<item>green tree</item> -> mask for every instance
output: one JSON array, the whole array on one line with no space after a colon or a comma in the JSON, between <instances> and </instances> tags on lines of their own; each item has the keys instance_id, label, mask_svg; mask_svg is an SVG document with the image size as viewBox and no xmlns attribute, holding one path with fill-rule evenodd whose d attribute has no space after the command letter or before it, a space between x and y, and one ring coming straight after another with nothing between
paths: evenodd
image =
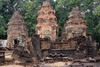
<instances>
[{"instance_id":1,"label":"green tree","mask_svg":"<svg viewBox=\"0 0 100 67\"><path fill-rule=\"evenodd\" d=\"M55 8L57 12L56 15L58 19L58 23L60 26L60 31L62 31L64 23L66 23L66 19L67 21L68 19L69 14L73 7L79 7L79 9L82 13L84 16L85 14L84 18L87 22L88 26L88 33L92 35L93 35L93 31L95 30L93 30L96 25L98 24L100 16L98 16L94 14L96 10L95 9L98 5L97 4L97 0L62 0L64 1L60 0L56 0L56 7ZM61 36L61 33L60 34Z\"/></svg>"},{"instance_id":2,"label":"green tree","mask_svg":"<svg viewBox=\"0 0 100 67\"><path fill-rule=\"evenodd\" d=\"M100 22L94 29L94 39L98 42L100 43Z\"/></svg>"},{"instance_id":3,"label":"green tree","mask_svg":"<svg viewBox=\"0 0 100 67\"><path fill-rule=\"evenodd\" d=\"M77 7L78 6L80 11L81 11L84 16L84 19L87 21L88 25L88 33L90 33L94 38L94 39L98 40L99 37L96 35L99 35L99 31L98 27L100 26L100 0L62 0L64 1L60 0L55 0L57 1L50 0L51 2L51 3L56 11L57 21L59 25L59 35L61 38L61 34L64 27L64 24L67 22L69 14L73 7ZM29 34L30 35L34 34L35 32L35 26L37 22L38 10L40 9L41 5L44 0L0 0L0 36L5 37L7 29L7 24L12 15L15 10L19 10L22 14L25 20L25 22L28 28Z\"/></svg>"},{"instance_id":4,"label":"green tree","mask_svg":"<svg viewBox=\"0 0 100 67\"><path fill-rule=\"evenodd\" d=\"M39 11L40 6L40 2L37 0L31 0L33 1L28 2L30 1L26 1L25 4L24 2L22 6L23 10L22 10L25 21L28 28L29 34L29 35L33 35L35 32L35 28L37 21L38 9Z\"/></svg>"},{"instance_id":5,"label":"green tree","mask_svg":"<svg viewBox=\"0 0 100 67\"><path fill-rule=\"evenodd\" d=\"M4 37L6 34L6 29L5 31L6 27L6 26L3 16L0 15L0 40L2 38L6 38Z\"/></svg>"}]
</instances>

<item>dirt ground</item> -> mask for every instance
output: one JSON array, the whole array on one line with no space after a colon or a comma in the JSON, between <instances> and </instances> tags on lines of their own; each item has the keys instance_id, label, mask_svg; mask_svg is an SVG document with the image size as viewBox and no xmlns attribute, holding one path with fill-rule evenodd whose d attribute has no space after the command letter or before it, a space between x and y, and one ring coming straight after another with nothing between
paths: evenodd
<instances>
[{"instance_id":1,"label":"dirt ground","mask_svg":"<svg viewBox=\"0 0 100 67\"><path fill-rule=\"evenodd\" d=\"M12 64L13 58L11 57L12 53L11 51L6 51L5 54L5 61L6 59L5 64L0 65L0 67L24 67L26 66L16 65L17 64Z\"/></svg>"},{"instance_id":2,"label":"dirt ground","mask_svg":"<svg viewBox=\"0 0 100 67\"><path fill-rule=\"evenodd\" d=\"M22 62L14 61L13 63L13 58L11 57L12 53L13 52L6 52L5 55L5 60L6 60L5 64L1 65L0 66L1 67L33 67L33 64L19 64ZM66 64L67 63L61 62L57 62L53 63L47 63L47 65L54 66L62 66ZM67 64L72 64L70 62Z\"/></svg>"},{"instance_id":3,"label":"dirt ground","mask_svg":"<svg viewBox=\"0 0 100 67\"><path fill-rule=\"evenodd\" d=\"M22 62L18 61L14 61L12 57L11 58L12 52L9 52L9 51L5 53L5 61L6 59L5 64L0 65L0 67L33 67L34 64L30 63L25 63L23 64ZM45 62L41 63L41 64L46 65L60 67L58 66L63 66L67 64L68 65L72 64L74 62L60 62L48 63L43 63ZM83 61L84 61L84 60L83 59Z\"/></svg>"},{"instance_id":4,"label":"dirt ground","mask_svg":"<svg viewBox=\"0 0 100 67\"><path fill-rule=\"evenodd\" d=\"M26 66L16 65L3 65L5 66L0 66L1 67L24 67Z\"/></svg>"},{"instance_id":5,"label":"dirt ground","mask_svg":"<svg viewBox=\"0 0 100 67\"><path fill-rule=\"evenodd\" d=\"M68 65L72 64L72 62L56 62L54 63L47 63L47 65L49 65L53 67L53 66L58 67L60 66L61 67L67 64Z\"/></svg>"}]
</instances>

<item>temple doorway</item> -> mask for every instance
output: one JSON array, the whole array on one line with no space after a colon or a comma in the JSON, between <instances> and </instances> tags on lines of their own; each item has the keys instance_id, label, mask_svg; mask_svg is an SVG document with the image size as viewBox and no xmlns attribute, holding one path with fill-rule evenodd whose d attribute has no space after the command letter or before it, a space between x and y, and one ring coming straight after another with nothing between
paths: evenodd
<instances>
[{"instance_id":1,"label":"temple doorway","mask_svg":"<svg viewBox=\"0 0 100 67\"><path fill-rule=\"evenodd\" d=\"M14 39L14 48L16 48L19 44L19 40L18 39Z\"/></svg>"}]
</instances>

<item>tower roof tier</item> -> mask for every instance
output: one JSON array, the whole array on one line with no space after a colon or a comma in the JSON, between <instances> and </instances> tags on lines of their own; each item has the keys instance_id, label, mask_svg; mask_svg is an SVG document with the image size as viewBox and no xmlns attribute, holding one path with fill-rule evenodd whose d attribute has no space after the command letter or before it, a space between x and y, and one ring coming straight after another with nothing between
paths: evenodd
<instances>
[{"instance_id":1,"label":"tower roof tier","mask_svg":"<svg viewBox=\"0 0 100 67\"><path fill-rule=\"evenodd\" d=\"M69 25L81 25L79 24L87 25L86 21L84 20L82 15L78 8L76 7L75 9L74 7L70 13L68 22L66 23L67 27Z\"/></svg>"},{"instance_id":2,"label":"tower roof tier","mask_svg":"<svg viewBox=\"0 0 100 67\"><path fill-rule=\"evenodd\" d=\"M19 11L15 11L13 15L8 24L8 25L11 24L23 24L24 22L23 17L21 16Z\"/></svg>"},{"instance_id":3,"label":"tower roof tier","mask_svg":"<svg viewBox=\"0 0 100 67\"><path fill-rule=\"evenodd\" d=\"M70 11L70 15L69 18L73 18L78 17L82 18L84 16L82 16L80 11L79 10L77 6L75 9L74 7L71 13Z\"/></svg>"},{"instance_id":4,"label":"tower roof tier","mask_svg":"<svg viewBox=\"0 0 100 67\"><path fill-rule=\"evenodd\" d=\"M43 3L42 7L45 6L51 6L50 1L51 0L45 0Z\"/></svg>"}]
</instances>

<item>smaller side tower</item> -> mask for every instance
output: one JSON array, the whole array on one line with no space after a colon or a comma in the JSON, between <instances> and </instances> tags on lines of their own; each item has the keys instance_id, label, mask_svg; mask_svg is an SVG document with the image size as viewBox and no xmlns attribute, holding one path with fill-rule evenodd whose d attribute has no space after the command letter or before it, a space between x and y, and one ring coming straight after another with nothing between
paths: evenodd
<instances>
[{"instance_id":1,"label":"smaller side tower","mask_svg":"<svg viewBox=\"0 0 100 67\"><path fill-rule=\"evenodd\" d=\"M87 24L85 20L83 18L81 13L78 8L73 8L73 9L70 13L69 17L67 18L69 18L68 22L64 25L64 30L62 35L63 41L70 40L68 39L73 38L81 36L85 36L86 38L87 30Z\"/></svg>"},{"instance_id":2,"label":"smaller side tower","mask_svg":"<svg viewBox=\"0 0 100 67\"><path fill-rule=\"evenodd\" d=\"M20 13L19 11L15 11L12 17L8 23L7 37L7 44L10 45L8 46L12 48L18 45L19 43L19 41L21 38L22 37L24 41L25 41L28 36L28 31L24 22L23 18Z\"/></svg>"}]
</instances>

